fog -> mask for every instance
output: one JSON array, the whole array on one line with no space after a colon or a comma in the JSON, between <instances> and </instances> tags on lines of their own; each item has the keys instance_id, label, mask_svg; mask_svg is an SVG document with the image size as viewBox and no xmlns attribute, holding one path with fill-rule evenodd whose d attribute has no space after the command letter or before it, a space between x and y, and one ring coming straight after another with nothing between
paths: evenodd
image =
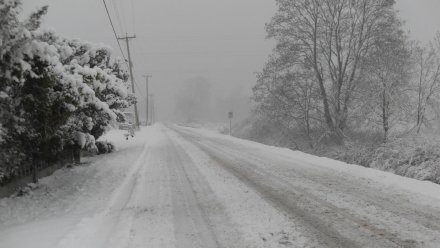
<instances>
[{"instance_id":1,"label":"fog","mask_svg":"<svg viewBox=\"0 0 440 248\"><path fill-rule=\"evenodd\" d=\"M216 122L226 120L228 111L234 111L237 119L242 119L247 116L251 107L251 89L255 82L255 73L261 70L274 45L273 41L267 40L264 27L276 10L275 1L265 0L156 0L146 1L134 0L130 1L108 0L110 12L119 36L136 34L136 38L130 42L135 72L136 88L138 93L140 118L145 120L145 80L141 75L150 74L150 93L154 94L157 118L163 120L184 118L176 107L185 94L191 96L184 87L194 81L202 81L209 85L209 105L204 106L203 115L196 118ZM28 0L24 2L25 14L39 6L49 5L49 12L42 27L55 28L60 35L108 44L113 47L115 54L121 55L110 26L102 1L72 0ZM440 7L440 2L436 0L397 0L397 6L406 22L406 27L411 30L411 35L425 41L429 40L439 28L440 18L436 12ZM125 42L121 41L122 48L126 55Z\"/></svg>"}]
</instances>

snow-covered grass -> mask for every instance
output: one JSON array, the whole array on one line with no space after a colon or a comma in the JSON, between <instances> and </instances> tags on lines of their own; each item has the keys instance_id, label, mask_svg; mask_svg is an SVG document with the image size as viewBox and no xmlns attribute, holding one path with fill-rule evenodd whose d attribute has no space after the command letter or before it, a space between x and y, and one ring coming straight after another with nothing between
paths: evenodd
<instances>
[{"instance_id":1,"label":"snow-covered grass","mask_svg":"<svg viewBox=\"0 0 440 248\"><path fill-rule=\"evenodd\" d=\"M340 160L348 163L360 165L394 173L403 176L421 180L425 180L440 184L440 136L436 134L427 135L423 134L411 135L404 137L396 138L386 143L373 143L360 140L353 142L346 142L345 146L335 147L327 147L316 152L316 154Z\"/></svg>"},{"instance_id":2,"label":"snow-covered grass","mask_svg":"<svg viewBox=\"0 0 440 248\"><path fill-rule=\"evenodd\" d=\"M236 126L233 132L233 136L250 140L269 145L290 148L296 150L296 149L304 151L310 149L310 141L306 135L305 135L303 130L290 130L280 124L264 118L255 117L251 117L236 125Z\"/></svg>"},{"instance_id":3,"label":"snow-covered grass","mask_svg":"<svg viewBox=\"0 0 440 248\"><path fill-rule=\"evenodd\" d=\"M440 137L434 136L413 136L396 140L383 145L375 150L372 161L370 165L373 168L377 168L383 170L392 172L401 175L421 180L428 180L440 184Z\"/></svg>"},{"instance_id":4,"label":"snow-covered grass","mask_svg":"<svg viewBox=\"0 0 440 248\"><path fill-rule=\"evenodd\" d=\"M143 129L127 141L123 135L125 131L119 130L112 130L99 139L114 143L116 147L116 151L110 154L84 158L82 165L69 168L60 169L50 176L41 179L38 184L24 195L0 199L0 247L10 247L3 245L12 244L30 244L34 247L58 247L54 243L47 243L62 237L74 227L85 216L91 216L104 209L112 194L126 176L130 167L138 157L150 135L151 130ZM17 240L19 236L27 238Z\"/></svg>"}]
</instances>

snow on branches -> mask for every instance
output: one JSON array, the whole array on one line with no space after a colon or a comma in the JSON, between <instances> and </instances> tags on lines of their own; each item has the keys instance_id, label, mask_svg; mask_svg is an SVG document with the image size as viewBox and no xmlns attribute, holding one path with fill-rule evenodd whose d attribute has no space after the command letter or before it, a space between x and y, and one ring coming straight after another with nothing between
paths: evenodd
<instances>
[{"instance_id":1,"label":"snow on branches","mask_svg":"<svg viewBox=\"0 0 440 248\"><path fill-rule=\"evenodd\" d=\"M104 133L111 123L124 118L121 112L135 101L134 95L128 93L128 74L122 67L123 61L112 56L112 50L103 44L94 44L75 39L69 39L58 36L54 31L40 29L41 17L48 11L46 6L30 15L27 20L20 20L21 0L0 0L0 171L12 171L25 163L31 164L43 160L51 159L66 146L74 146L93 149L95 140Z\"/></svg>"}]
</instances>

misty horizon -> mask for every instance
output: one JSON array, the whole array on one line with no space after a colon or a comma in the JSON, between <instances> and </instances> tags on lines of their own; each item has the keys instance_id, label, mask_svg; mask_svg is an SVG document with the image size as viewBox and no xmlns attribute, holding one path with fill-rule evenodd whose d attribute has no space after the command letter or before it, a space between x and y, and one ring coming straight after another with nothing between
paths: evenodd
<instances>
[{"instance_id":1,"label":"misty horizon","mask_svg":"<svg viewBox=\"0 0 440 248\"><path fill-rule=\"evenodd\" d=\"M256 73L261 71L275 44L274 40L266 39L265 23L269 22L276 9L275 2L266 0L216 1L189 0L185 1L138 1L134 0L125 2L109 1L110 13L115 14L113 7L119 8L118 18L114 15L116 30L119 36L135 34L137 38L130 41L135 70L134 74L137 84L136 89L140 104L138 106L141 119L145 119L145 80L141 75L152 74L150 81L150 94L156 94L157 118L164 120L174 120L175 100L183 83L194 78L205 78L212 86L212 93L219 99L230 98L226 105L212 110L216 117L212 121L227 122L226 110L236 112L237 121L248 117L253 105L251 100L252 88L256 82ZM121 56L101 1L83 1L37 0L32 2L26 1L23 5L26 13L44 5L49 5L49 11L42 24L46 28L53 28L66 37L76 38L111 45L115 54ZM433 0L418 1L398 0L396 6L400 12L400 17L406 21L404 28L410 32L411 38L426 42L432 39L436 31L440 29L440 19L434 10L440 8L440 2ZM121 41L122 49L126 52L125 42ZM121 25L117 24L119 18Z\"/></svg>"}]
</instances>

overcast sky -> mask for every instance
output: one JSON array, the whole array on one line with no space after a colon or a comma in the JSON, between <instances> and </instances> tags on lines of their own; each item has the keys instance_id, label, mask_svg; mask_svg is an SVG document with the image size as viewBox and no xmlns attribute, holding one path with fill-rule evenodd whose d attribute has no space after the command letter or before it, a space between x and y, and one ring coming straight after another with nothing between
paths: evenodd
<instances>
[{"instance_id":1,"label":"overcast sky","mask_svg":"<svg viewBox=\"0 0 440 248\"><path fill-rule=\"evenodd\" d=\"M163 118L173 115L174 97L182 82L193 77L203 77L209 80L217 92L248 98L255 83L255 73L261 69L275 42L265 39L264 25L276 11L275 2L271 0L107 0L118 35L134 34L138 37L130 42L135 71L135 76L143 94L145 85L142 75L146 73L154 75L151 79L151 90L156 96L159 115ZM105 43L113 47L116 54L120 53L105 12L102 0L23 0L26 14L38 6L49 5L49 12L45 19L43 26L53 28L60 34L67 37L84 39L92 42ZM396 0L401 16L406 22L406 28L410 30L413 38L425 41L431 39L436 31L440 29L440 0ZM226 109L231 109L244 116L246 107L238 108L236 101L230 101ZM125 53L125 43L121 42ZM118 13L113 11L118 8Z\"/></svg>"}]
</instances>

